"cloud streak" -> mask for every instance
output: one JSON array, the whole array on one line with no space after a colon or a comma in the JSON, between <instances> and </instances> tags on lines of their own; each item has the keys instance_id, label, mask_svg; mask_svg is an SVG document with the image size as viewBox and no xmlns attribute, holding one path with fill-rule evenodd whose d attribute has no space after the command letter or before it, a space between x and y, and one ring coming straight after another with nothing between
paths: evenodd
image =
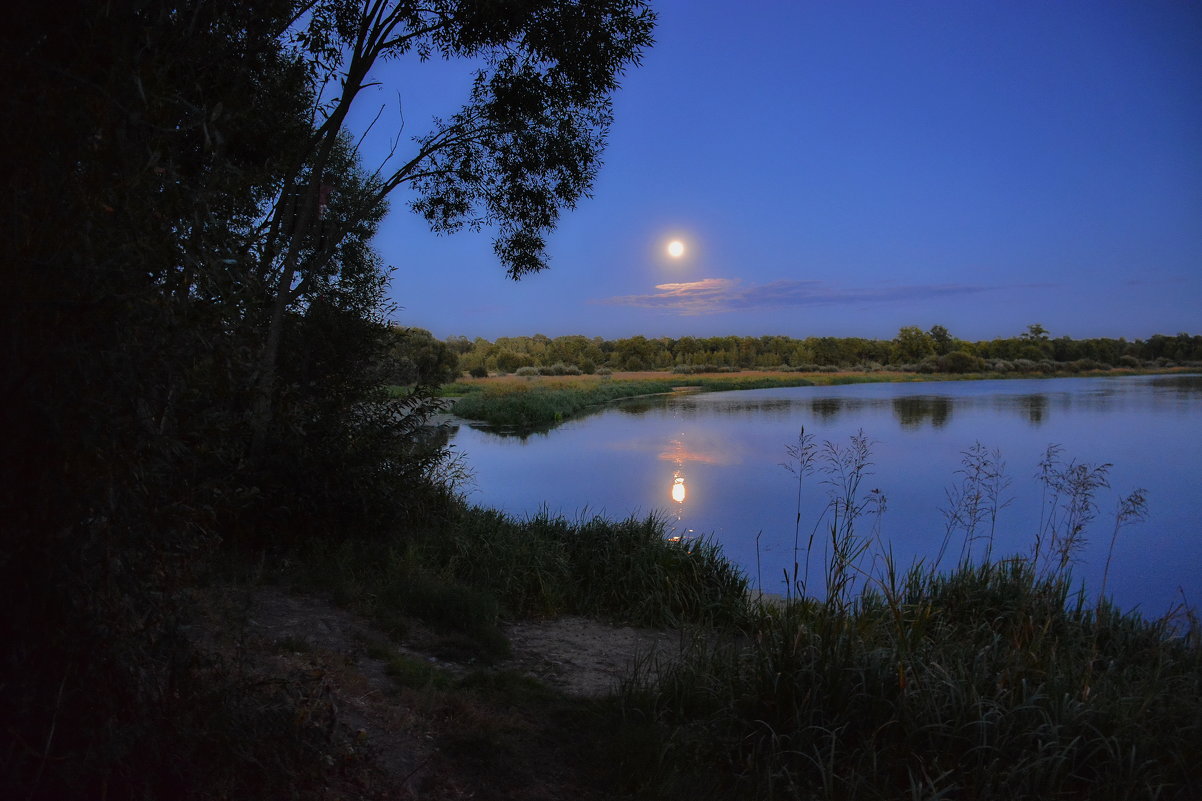
<instances>
[{"instance_id":1,"label":"cloud streak","mask_svg":"<svg viewBox=\"0 0 1202 801\"><path fill-rule=\"evenodd\" d=\"M688 316L769 308L834 306L870 303L887 303L986 293L1005 288L959 284L887 286L874 288L840 288L818 281L802 281L782 280L760 285L746 284L739 279L725 278L707 278L696 281L655 285L656 292L649 294L618 296L595 301L604 305L615 305L658 310Z\"/></svg>"}]
</instances>

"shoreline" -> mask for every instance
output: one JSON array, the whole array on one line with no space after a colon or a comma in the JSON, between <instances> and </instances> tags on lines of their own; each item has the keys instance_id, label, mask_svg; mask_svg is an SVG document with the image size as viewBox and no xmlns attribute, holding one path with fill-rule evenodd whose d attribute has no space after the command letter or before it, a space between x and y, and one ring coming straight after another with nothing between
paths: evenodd
<instances>
[{"instance_id":1,"label":"shoreline","mask_svg":"<svg viewBox=\"0 0 1202 801\"><path fill-rule=\"evenodd\" d=\"M699 373L690 375L650 371L615 373L608 376L491 376L487 378L462 378L445 387L464 388L464 392L442 398L448 402L447 416L470 424L524 431L548 430L561 423L613 402L684 393L808 386L832 386L871 383L917 383L1033 379L1121 377L1145 375L1175 375L1197 373L1198 369L1191 366L1153 369L1118 368L1077 372L1061 371L1049 373L908 373L897 371L857 371L786 373L763 370L751 370L735 373ZM456 411L464 400L469 408L466 414ZM641 385L650 385L651 391L641 391Z\"/></svg>"}]
</instances>

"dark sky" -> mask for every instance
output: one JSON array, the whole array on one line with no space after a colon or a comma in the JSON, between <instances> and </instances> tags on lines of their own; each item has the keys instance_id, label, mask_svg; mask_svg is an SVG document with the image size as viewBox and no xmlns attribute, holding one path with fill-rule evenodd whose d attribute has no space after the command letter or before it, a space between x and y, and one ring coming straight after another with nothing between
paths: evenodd
<instances>
[{"instance_id":1,"label":"dark sky","mask_svg":"<svg viewBox=\"0 0 1202 801\"><path fill-rule=\"evenodd\" d=\"M763 335L892 337L903 325L942 326L970 340L1016 335L1038 321L1054 335L1146 337L1154 333L1202 332L1202 7L1196 0L941 2L723 2L667 0L653 4L660 15L656 44L616 97L616 120L595 194L566 217L550 243L552 270L514 282L504 277L486 233L433 237L398 196L376 242L394 274L395 321L428 328L439 337L584 334L591 336ZM431 115L449 116L461 104L471 65L395 63L381 70L360 109L360 126L388 103L375 132L396 133L398 95L404 107L404 140L425 130ZM665 248L674 238L686 245L683 257L670 258ZM363 150L370 165L383 143L377 135Z\"/></svg>"}]
</instances>

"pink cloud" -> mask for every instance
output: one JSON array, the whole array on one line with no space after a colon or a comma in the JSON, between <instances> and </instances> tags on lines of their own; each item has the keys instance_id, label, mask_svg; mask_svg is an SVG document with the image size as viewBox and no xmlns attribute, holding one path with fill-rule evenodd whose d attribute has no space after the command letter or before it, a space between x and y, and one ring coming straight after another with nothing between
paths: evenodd
<instances>
[{"instance_id":1,"label":"pink cloud","mask_svg":"<svg viewBox=\"0 0 1202 801\"><path fill-rule=\"evenodd\" d=\"M620 305L673 311L685 315L712 313L722 311L738 291L739 279L707 278L698 281L660 284L655 286L657 293L646 295L632 295L615 297L599 301L607 305Z\"/></svg>"},{"instance_id":2,"label":"pink cloud","mask_svg":"<svg viewBox=\"0 0 1202 801\"><path fill-rule=\"evenodd\" d=\"M613 297L596 301L605 305L617 305L660 310L687 316L771 307L842 305L907 301L936 297L975 294L1004 288L956 284L893 286L870 288L839 288L817 281L782 280L760 285L744 285L741 280L729 278L706 278L699 281L658 284L654 293Z\"/></svg>"}]
</instances>

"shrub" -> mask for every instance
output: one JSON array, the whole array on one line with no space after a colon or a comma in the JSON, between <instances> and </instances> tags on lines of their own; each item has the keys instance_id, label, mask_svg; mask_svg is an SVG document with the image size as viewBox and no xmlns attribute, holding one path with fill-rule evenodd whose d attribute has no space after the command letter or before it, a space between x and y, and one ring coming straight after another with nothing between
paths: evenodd
<instances>
[{"instance_id":1,"label":"shrub","mask_svg":"<svg viewBox=\"0 0 1202 801\"><path fill-rule=\"evenodd\" d=\"M1072 363L1080 370L1085 371L1106 371L1112 368L1108 365L1093 359L1079 359Z\"/></svg>"},{"instance_id":2,"label":"shrub","mask_svg":"<svg viewBox=\"0 0 1202 801\"><path fill-rule=\"evenodd\" d=\"M539 375L548 376L581 375L582 371L577 367L573 365L568 365L562 362L558 362L551 365L542 366L536 369Z\"/></svg>"},{"instance_id":3,"label":"shrub","mask_svg":"<svg viewBox=\"0 0 1202 801\"><path fill-rule=\"evenodd\" d=\"M503 349L490 359L495 363L498 372L510 373L529 363L529 356L523 353L517 353L511 350Z\"/></svg>"},{"instance_id":4,"label":"shrub","mask_svg":"<svg viewBox=\"0 0 1202 801\"><path fill-rule=\"evenodd\" d=\"M1083 358L1068 362L1064 362L1059 365L1060 369L1072 372L1103 371L1109 370L1110 366L1089 358Z\"/></svg>"},{"instance_id":5,"label":"shrub","mask_svg":"<svg viewBox=\"0 0 1202 801\"><path fill-rule=\"evenodd\" d=\"M956 350L937 358L940 372L955 373L966 373L980 371L984 364L983 360L964 351Z\"/></svg>"},{"instance_id":6,"label":"shrub","mask_svg":"<svg viewBox=\"0 0 1202 801\"><path fill-rule=\"evenodd\" d=\"M515 375L526 377L531 377L540 375L539 369L531 366L524 366L516 369Z\"/></svg>"},{"instance_id":7,"label":"shrub","mask_svg":"<svg viewBox=\"0 0 1202 801\"><path fill-rule=\"evenodd\" d=\"M478 378L484 378L488 377L488 369L482 364L473 366L468 372L471 377Z\"/></svg>"},{"instance_id":8,"label":"shrub","mask_svg":"<svg viewBox=\"0 0 1202 801\"><path fill-rule=\"evenodd\" d=\"M925 358L915 366L916 372L927 374L937 373L941 371L941 366L939 357L931 355Z\"/></svg>"}]
</instances>

